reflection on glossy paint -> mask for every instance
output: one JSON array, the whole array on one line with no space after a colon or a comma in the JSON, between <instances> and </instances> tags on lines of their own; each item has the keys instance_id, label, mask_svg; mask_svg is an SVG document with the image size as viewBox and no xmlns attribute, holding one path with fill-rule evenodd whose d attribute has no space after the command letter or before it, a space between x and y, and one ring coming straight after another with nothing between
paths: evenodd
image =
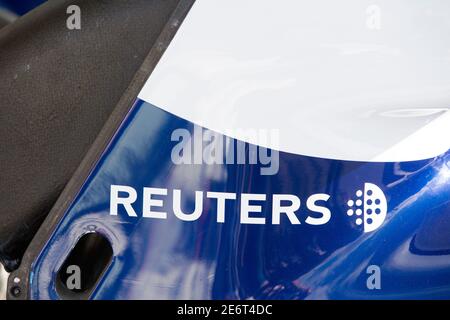
<instances>
[{"instance_id":1,"label":"reflection on glossy paint","mask_svg":"<svg viewBox=\"0 0 450 320\"><path fill-rule=\"evenodd\" d=\"M171 162L170 153L173 143L169 137L175 128L194 129L193 124L143 102L138 102L105 152L38 259L31 274L31 297L58 299L53 285L54 275L79 237L89 230L102 233L112 244L114 255L112 263L91 298L100 299L254 299L261 299L426 298L450 298L450 270L449 239L436 230L450 223L449 209L448 152L434 159L401 163L371 163L331 160L280 153L280 170L276 176L260 176L258 165L176 165ZM324 226L295 225L282 220L280 225L252 225L240 224L238 205L227 206L225 223L216 223L216 201L204 200L204 214L195 222L183 222L168 213L168 220L132 218L122 211L116 216L109 215L109 189L112 184L130 185L137 190L147 186L183 190L182 209L193 211L195 190L224 192L274 194L294 194L305 200L309 194L321 192L331 195L329 207L332 212L332 219ZM388 202L388 214L385 222L377 231L366 233L346 215L347 202L366 182L376 183L384 192ZM383 280L382 290L369 291L366 286L366 267L373 264L380 266ZM161 209L170 213L172 197L169 193ZM297 213L301 222L308 213L303 205ZM270 206L262 211L262 215L270 218ZM140 195L136 203L143 201Z\"/></svg>"},{"instance_id":2,"label":"reflection on glossy paint","mask_svg":"<svg viewBox=\"0 0 450 320\"><path fill-rule=\"evenodd\" d=\"M416 108L412 109L396 109L383 112L379 114L386 117L399 118L404 118L425 117L436 116L440 114L442 114L448 111L450 109L446 108Z\"/></svg>"}]
</instances>

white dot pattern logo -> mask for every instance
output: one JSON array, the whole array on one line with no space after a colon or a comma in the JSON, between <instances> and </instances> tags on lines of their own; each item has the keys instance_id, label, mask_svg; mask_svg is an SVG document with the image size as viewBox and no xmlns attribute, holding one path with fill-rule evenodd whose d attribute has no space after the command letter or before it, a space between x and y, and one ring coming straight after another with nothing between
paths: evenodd
<instances>
[{"instance_id":1,"label":"white dot pattern logo","mask_svg":"<svg viewBox=\"0 0 450 320\"><path fill-rule=\"evenodd\" d=\"M358 225L364 225L364 232L370 232L379 228L383 223L386 217L387 211L387 200L382 190L374 184L370 183L364 183L364 190L357 190L355 193L355 198L347 201L347 205L349 208L347 211L347 215L351 217L356 215L355 223Z\"/></svg>"}]
</instances>

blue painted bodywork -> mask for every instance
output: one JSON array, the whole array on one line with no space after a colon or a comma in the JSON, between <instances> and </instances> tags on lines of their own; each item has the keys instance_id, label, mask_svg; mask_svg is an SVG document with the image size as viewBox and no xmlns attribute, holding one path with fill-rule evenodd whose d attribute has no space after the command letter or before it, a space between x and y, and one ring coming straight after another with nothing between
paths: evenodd
<instances>
[{"instance_id":1,"label":"blue painted bodywork","mask_svg":"<svg viewBox=\"0 0 450 320\"><path fill-rule=\"evenodd\" d=\"M317 158L280 152L280 172L272 176L259 175L259 165L241 164L225 165L174 165L170 156L174 145L170 134L177 128L195 129L193 124L148 103L138 100L119 129L32 267L30 275L30 297L34 299L59 299L54 285L57 272L78 239L87 232L98 231L111 241L114 253L113 260L92 294L92 299L375 299L423 299L450 298L450 152L427 160L399 163L384 163L344 161ZM171 214L170 193L165 199L163 210L168 212L168 220L129 217L122 208L117 216L110 215L110 185L127 185L141 191L143 187L157 187L182 190L184 211L192 211L195 190L271 194L282 193L299 195L303 202L298 214L301 224L292 226L286 218L281 224L249 225L239 223L238 206L233 202L227 207L225 223L216 223L216 201L204 199L204 212L199 220L192 222L180 221ZM385 223L375 232L364 233L353 217L346 216L346 201L366 182L374 183L384 191L389 205ZM331 195L328 205L332 212L331 220L323 226L312 226L304 223L307 196L315 193L326 193ZM368 276L366 270L369 265L378 265L381 271L381 290L368 290L366 283ZM269 202L262 210L270 222ZM143 201L139 192L137 204Z\"/></svg>"},{"instance_id":2,"label":"blue painted bodywork","mask_svg":"<svg viewBox=\"0 0 450 320\"><path fill-rule=\"evenodd\" d=\"M4 7L18 15L23 15L46 1L47 0L0 0L0 7Z\"/></svg>"}]
</instances>

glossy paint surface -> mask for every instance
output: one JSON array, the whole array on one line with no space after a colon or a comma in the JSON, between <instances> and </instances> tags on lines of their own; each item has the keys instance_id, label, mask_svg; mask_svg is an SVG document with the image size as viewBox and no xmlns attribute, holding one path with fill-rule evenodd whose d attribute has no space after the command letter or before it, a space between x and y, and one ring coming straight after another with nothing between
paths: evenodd
<instances>
[{"instance_id":1,"label":"glossy paint surface","mask_svg":"<svg viewBox=\"0 0 450 320\"><path fill-rule=\"evenodd\" d=\"M450 135L450 2L439 0L339 0L322 0L310 1L284 0L276 5L270 0L221 0L197 0L159 63L138 97L199 125L250 143L262 144L250 137L228 130L249 128L264 129L277 128L280 132L279 143L264 142L264 146L295 154L343 160L370 161L407 161L432 158L450 149L450 141L440 137Z\"/></svg>"},{"instance_id":2,"label":"glossy paint surface","mask_svg":"<svg viewBox=\"0 0 450 320\"><path fill-rule=\"evenodd\" d=\"M276 175L265 176L260 174L260 164L174 164L170 156L176 142L170 140L172 132L180 127L194 132L194 124L139 99L99 161L33 266L30 276L30 296L34 299L59 299L55 286L56 273L79 238L85 233L94 231L104 234L111 243L114 253L113 260L92 294L91 299L366 299L450 298L450 152L428 160L390 163L331 160L281 152L279 156L279 171ZM191 222L181 221L173 216L171 192L165 197L163 210L167 212L168 220L141 218L142 187L156 187L182 190L182 207L188 213L194 209L194 191L224 191L238 193L258 193L268 195L260 216L266 216L266 224L252 225L240 223L237 201L227 204L225 222L217 224L215 200L203 198L203 214L198 220ZM377 230L365 233L361 225L355 223L356 216L347 216L347 203L366 183L376 184L384 193L387 201L387 218ZM296 215L302 224L294 225L284 216L278 226L271 223L270 207L272 194L296 194L301 200L301 206ZM128 185L139 191L135 207L138 217L131 217L121 208L117 216L110 215L110 185ZM305 204L309 195L323 192L331 196L326 205L331 211L331 218L326 224L318 226L306 224L305 219L310 214ZM378 265L381 271L381 290L369 290L366 285L369 265Z\"/></svg>"},{"instance_id":3,"label":"glossy paint surface","mask_svg":"<svg viewBox=\"0 0 450 320\"><path fill-rule=\"evenodd\" d=\"M18 15L22 15L33 9L46 1L47 0L0 0L0 7L6 8L10 10Z\"/></svg>"}]
</instances>

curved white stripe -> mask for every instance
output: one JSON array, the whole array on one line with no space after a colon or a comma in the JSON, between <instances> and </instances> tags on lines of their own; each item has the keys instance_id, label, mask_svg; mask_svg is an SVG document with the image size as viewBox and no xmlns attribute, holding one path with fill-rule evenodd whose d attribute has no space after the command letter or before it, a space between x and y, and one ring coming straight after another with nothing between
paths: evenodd
<instances>
[{"instance_id":1,"label":"curved white stripe","mask_svg":"<svg viewBox=\"0 0 450 320\"><path fill-rule=\"evenodd\" d=\"M450 1L392 0L376 1L377 6L373 7L373 1L357 0L282 1L276 4L268 0L197 0L194 6L159 64L139 95L142 99L201 126L224 133L230 133L235 138L288 152L326 158L368 161L403 161L429 158L445 152L450 148L450 120L448 111L450 100ZM259 129L275 129L279 131L279 144L269 140L261 142L250 137L232 133L246 128Z\"/></svg>"}]
</instances>

